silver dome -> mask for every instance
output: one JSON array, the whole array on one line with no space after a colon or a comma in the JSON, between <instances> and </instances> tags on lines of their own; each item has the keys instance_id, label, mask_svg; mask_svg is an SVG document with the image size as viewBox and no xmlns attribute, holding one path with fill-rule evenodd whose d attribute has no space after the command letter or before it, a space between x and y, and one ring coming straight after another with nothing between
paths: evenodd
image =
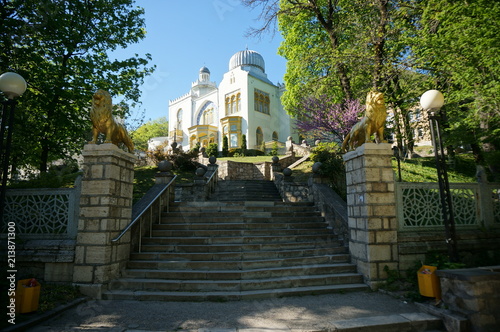
<instances>
[{"instance_id":1,"label":"silver dome","mask_svg":"<svg viewBox=\"0 0 500 332\"><path fill-rule=\"evenodd\" d=\"M251 50L244 50L237 53L232 56L229 62L229 70L235 69L240 66L253 66L258 68L265 72L265 63L263 58L258 52Z\"/></svg>"},{"instance_id":2,"label":"silver dome","mask_svg":"<svg viewBox=\"0 0 500 332\"><path fill-rule=\"evenodd\" d=\"M201 67L199 72L202 73L206 73L210 74L210 72L208 68L204 66L202 68Z\"/></svg>"}]
</instances>

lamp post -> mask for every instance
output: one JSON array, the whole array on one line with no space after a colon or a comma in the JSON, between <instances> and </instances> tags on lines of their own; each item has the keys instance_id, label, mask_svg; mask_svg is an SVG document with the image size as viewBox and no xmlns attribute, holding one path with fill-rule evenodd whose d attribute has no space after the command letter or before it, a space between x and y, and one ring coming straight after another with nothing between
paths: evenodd
<instances>
[{"instance_id":1,"label":"lamp post","mask_svg":"<svg viewBox=\"0 0 500 332\"><path fill-rule=\"evenodd\" d=\"M437 90L428 90L420 97L420 102L422 109L428 112L431 135L435 157L438 178L442 215L445 228L446 239L445 240L447 244L449 257L452 262L459 262L457 247L454 216L451 191L450 190L443 144L441 136L440 123L442 119L442 115L439 111L444 103L444 98L441 92Z\"/></svg>"},{"instance_id":2,"label":"lamp post","mask_svg":"<svg viewBox=\"0 0 500 332\"><path fill-rule=\"evenodd\" d=\"M0 173L1 177L0 204L0 223L3 223L3 220L8 172L14 120L14 114L16 103L15 98L21 96L25 91L27 87L26 83L23 77L18 74L11 72L6 72L0 76L0 89L7 98L7 101L2 101L3 107L0 128L0 159L2 168Z\"/></svg>"}]
</instances>

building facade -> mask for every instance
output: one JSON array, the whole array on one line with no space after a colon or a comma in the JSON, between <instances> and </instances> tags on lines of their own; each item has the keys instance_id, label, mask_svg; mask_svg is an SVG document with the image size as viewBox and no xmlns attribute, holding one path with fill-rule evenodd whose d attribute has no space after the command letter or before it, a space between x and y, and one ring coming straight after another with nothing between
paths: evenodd
<instances>
[{"instance_id":1,"label":"building facade","mask_svg":"<svg viewBox=\"0 0 500 332\"><path fill-rule=\"evenodd\" d=\"M276 141L284 143L289 136L295 136L292 131L292 121L289 115L284 110L280 99L285 87L271 83L265 72L265 63L263 57L257 52L250 50L244 50L233 55L229 62L229 71L225 73L219 85L211 81L209 68L204 67L200 69L198 79L192 83L190 91L186 94L169 102L169 142L176 142L185 150L192 148L198 143L204 148L211 143L217 143L221 151L223 136L228 138L229 149L240 148L242 143L242 135L246 135L247 149L260 149L264 142Z\"/></svg>"}]
</instances>

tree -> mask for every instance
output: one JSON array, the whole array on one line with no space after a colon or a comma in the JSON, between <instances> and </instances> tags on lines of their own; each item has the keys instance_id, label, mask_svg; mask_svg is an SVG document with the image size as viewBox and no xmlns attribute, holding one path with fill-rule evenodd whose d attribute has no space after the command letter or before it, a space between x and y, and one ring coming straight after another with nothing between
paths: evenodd
<instances>
[{"instance_id":1,"label":"tree","mask_svg":"<svg viewBox=\"0 0 500 332\"><path fill-rule=\"evenodd\" d=\"M247 143L246 136L244 133L241 137L242 140L241 145L241 153L244 155L246 155L247 147Z\"/></svg>"},{"instance_id":2,"label":"tree","mask_svg":"<svg viewBox=\"0 0 500 332\"><path fill-rule=\"evenodd\" d=\"M342 104L333 102L331 97L326 96L322 96L318 98L312 97L304 99L301 106L303 110L302 115L296 122L297 129L306 137L317 138L323 138L332 141L342 142L344 138L349 132L352 127L358 120L358 116L363 112L365 107L356 100L346 102Z\"/></svg>"},{"instance_id":3,"label":"tree","mask_svg":"<svg viewBox=\"0 0 500 332\"><path fill-rule=\"evenodd\" d=\"M265 22L263 27L252 32L257 34L269 29L276 20L284 39L279 53L287 59L287 71L285 75L285 84L287 88L283 96L283 102L286 109L293 114L301 111L297 107L303 98L312 96L316 97L327 94L333 98L335 102L364 98L369 90L384 90L388 75L388 70L401 55L396 49L402 46L393 42L399 32L389 22L398 10L397 6L392 6L388 0L242 0L247 5L253 7L263 7L261 17Z\"/></svg>"},{"instance_id":4,"label":"tree","mask_svg":"<svg viewBox=\"0 0 500 332\"><path fill-rule=\"evenodd\" d=\"M499 29L500 3L495 1L479 0L458 1L446 0L428 0L419 5L421 16L415 36L408 38L416 68L426 72L433 80L431 87L441 90L445 96L445 109L448 125L447 134L448 144L464 144L471 143L477 162L483 162L482 151L500 151L500 85L499 48L500 42Z\"/></svg>"},{"instance_id":5,"label":"tree","mask_svg":"<svg viewBox=\"0 0 500 332\"><path fill-rule=\"evenodd\" d=\"M161 137L169 135L168 128L168 121L166 117L161 117L155 120L149 121L141 126L131 133L132 139L136 148L145 152L148 148L148 142L151 138L156 137Z\"/></svg>"},{"instance_id":6,"label":"tree","mask_svg":"<svg viewBox=\"0 0 500 332\"><path fill-rule=\"evenodd\" d=\"M135 43L145 37L143 9L133 8L133 0L83 0L79 1L59 0L2 0L0 15L5 28L0 33L0 47L2 51L0 71L12 70L20 74L28 81L28 91L19 99L13 142L13 164L38 167L40 171L46 172L49 162L79 153L85 142L89 140L90 124L88 112L92 95L98 88L108 90L112 96L119 96L124 100L116 105L115 114L124 119L130 102L133 107L140 100L139 84L155 69L146 66L151 58L148 53L144 59L138 55L124 60L112 60L108 53L118 48L126 48L128 44Z\"/></svg>"},{"instance_id":7,"label":"tree","mask_svg":"<svg viewBox=\"0 0 500 332\"><path fill-rule=\"evenodd\" d=\"M223 136L223 140L222 155L223 157L227 157L229 155L229 151L228 138L227 136Z\"/></svg>"}]
</instances>

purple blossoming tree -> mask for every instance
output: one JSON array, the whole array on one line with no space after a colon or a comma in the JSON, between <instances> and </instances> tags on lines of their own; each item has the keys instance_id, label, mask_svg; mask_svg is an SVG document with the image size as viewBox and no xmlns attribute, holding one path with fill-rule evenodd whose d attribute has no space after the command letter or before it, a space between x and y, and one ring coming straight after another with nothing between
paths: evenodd
<instances>
[{"instance_id":1,"label":"purple blossoming tree","mask_svg":"<svg viewBox=\"0 0 500 332\"><path fill-rule=\"evenodd\" d=\"M301 114L296 122L296 128L306 136L325 139L331 141L337 141L342 142L344 138L358 120L358 116L365 110L365 106L360 104L358 100L348 100L340 104L334 103L330 97L323 95L319 97L312 97L304 99L301 105Z\"/></svg>"}]
</instances>

